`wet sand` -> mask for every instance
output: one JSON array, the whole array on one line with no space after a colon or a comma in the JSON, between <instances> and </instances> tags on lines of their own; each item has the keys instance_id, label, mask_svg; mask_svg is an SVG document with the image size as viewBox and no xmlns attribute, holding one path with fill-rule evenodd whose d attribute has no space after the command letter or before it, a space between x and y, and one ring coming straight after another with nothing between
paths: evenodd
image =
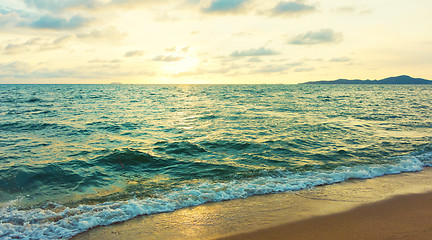
<instances>
[{"instance_id":1,"label":"wet sand","mask_svg":"<svg viewBox=\"0 0 432 240\"><path fill-rule=\"evenodd\" d=\"M259 196L236 200L206 204L199 206L181 209L173 212L138 217L126 222L92 229L73 238L74 239L190 239L370 239L432 239L432 169L428 168L421 172L385 176L373 179L359 180L353 180L303 191Z\"/></svg>"},{"instance_id":2,"label":"wet sand","mask_svg":"<svg viewBox=\"0 0 432 240\"><path fill-rule=\"evenodd\" d=\"M432 239L432 193L424 194L413 194L401 196L358 207L352 210L336 214L313 218L297 222L285 224L277 226L222 238L224 240L233 240L246 239L250 240L259 239L287 239L306 240L311 239L330 240L339 239L362 240L366 239L370 240L387 239L427 240Z\"/></svg>"}]
</instances>

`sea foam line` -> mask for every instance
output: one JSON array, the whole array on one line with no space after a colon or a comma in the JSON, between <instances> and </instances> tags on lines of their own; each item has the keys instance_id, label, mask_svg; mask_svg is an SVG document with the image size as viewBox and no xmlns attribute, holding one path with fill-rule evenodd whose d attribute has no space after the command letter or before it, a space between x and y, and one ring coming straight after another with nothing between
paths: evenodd
<instances>
[{"instance_id":1,"label":"sea foam line","mask_svg":"<svg viewBox=\"0 0 432 240\"><path fill-rule=\"evenodd\" d=\"M220 183L204 182L197 185L186 185L159 198L131 199L127 201L117 202L110 202L94 205L83 205L73 208L58 205L50 209L39 209L21 210L14 206L8 206L0 208L0 238L5 239L66 239L94 227L125 221L140 215L145 215L172 211L186 207L200 205L208 202L244 198L252 195L291 191L296 191L321 185L331 184L345 181L349 179L359 179L372 178L396 173L420 171L427 166L431 166L432 152L417 156L403 156L397 164L371 165L348 167L340 167L331 171L309 172L300 173L280 172L279 177L261 177L251 180L235 180L230 182Z\"/></svg>"}]
</instances>

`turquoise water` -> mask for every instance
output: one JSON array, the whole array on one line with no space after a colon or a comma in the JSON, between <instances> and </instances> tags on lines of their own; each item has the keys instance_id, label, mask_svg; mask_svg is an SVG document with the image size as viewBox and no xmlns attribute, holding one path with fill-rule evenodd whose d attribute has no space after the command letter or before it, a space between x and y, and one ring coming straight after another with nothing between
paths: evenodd
<instances>
[{"instance_id":1,"label":"turquoise water","mask_svg":"<svg viewBox=\"0 0 432 240\"><path fill-rule=\"evenodd\" d=\"M331 184L354 178L371 178L384 175L421 170L432 164L432 87L424 85L396 86L388 85L143 85L0 85L0 229L0 238L42 238L49 239L68 238L92 227L127 220L139 215L159 213L204 203L286 191L294 191L326 184Z\"/></svg>"}]
</instances>

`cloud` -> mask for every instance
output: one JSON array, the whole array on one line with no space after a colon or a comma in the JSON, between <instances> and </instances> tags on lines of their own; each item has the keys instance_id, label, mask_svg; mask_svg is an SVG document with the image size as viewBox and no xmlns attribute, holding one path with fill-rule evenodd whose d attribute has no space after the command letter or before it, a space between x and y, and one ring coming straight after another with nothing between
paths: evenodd
<instances>
[{"instance_id":1,"label":"cloud","mask_svg":"<svg viewBox=\"0 0 432 240\"><path fill-rule=\"evenodd\" d=\"M262 62L262 60L258 57L252 57L248 59L248 62L253 62L257 63L258 62Z\"/></svg>"},{"instance_id":2,"label":"cloud","mask_svg":"<svg viewBox=\"0 0 432 240\"><path fill-rule=\"evenodd\" d=\"M134 51L130 51L126 52L124 56L127 57L138 57L143 55L144 53L144 51L140 50L132 50Z\"/></svg>"},{"instance_id":3,"label":"cloud","mask_svg":"<svg viewBox=\"0 0 432 240\"><path fill-rule=\"evenodd\" d=\"M123 69L119 66L114 64L106 64L102 62L99 64L92 64L92 68L89 68L87 63L84 65L78 65L64 68L53 68L49 65L35 65L33 66L24 62L13 62L9 63L0 63L0 83L36 83L57 82L62 79L74 79L74 83L77 83L77 79L81 79L80 82L84 82L90 79L109 80L117 77L134 76L143 76L141 75L151 76L155 74L153 71L149 71L145 69Z\"/></svg>"},{"instance_id":4,"label":"cloud","mask_svg":"<svg viewBox=\"0 0 432 240\"><path fill-rule=\"evenodd\" d=\"M160 55L155 57L151 60L155 61L172 62L174 62L182 60L183 58L179 56L169 55Z\"/></svg>"},{"instance_id":5,"label":"cloud","mask_svg":"<svg viewBox=\"0 0 432 240\"><path fill-rule=\"evenodd\" d=\"M250 0L213 0L208 7L202 9L202 11L210 13L219 13L236 12L240 10L244 7L245 3L249 1Z\"/></svg>"},{"instance_id":6,"label":"cloud","mask_svg":"<svg viewBox=\"0 0 432 240\"><path fill-rule=\"evenodd\" d=\"M170 47L165 49L165 51L170 52L176 52L180 51L184 53L187 53L191 47L190 45L185 45L187 46L177 47L176 46Z\"/></svg>"},{"instance_id":7,"label":"cloud","mask_svg":"<svg viewBox=\"0 0 432 240\"><path fill-rule=\"evenodd\" d=\"M111 64L115 64L123 62L117 59L108 60L98 59L94 59L87 62L92 63L98 63Z\"/></svg>"},{"instance_id":8,"label":"cloud","mask_svg":"<svg viewBox=\"0 0 432 240\"><path fill-rule=\"evenodd\" d=\"M7 43L3 49L3 53L8 55L12 55L32 51L37 51L35 52L41 51L56 50L54 49L64 48L65 44L70 41L73 37L73 35L63 35L58 37L50 39L51 38L40 38L38 37L29 39L23 42L19 42Z\"/></svg>"},{"instance_id":9,"label":"cloud","mask_svg":"<svg viewBox=\"0 0 432 240\"><path fill-rule=\"evenodd\" d=\"M36 41L40 39L39 38L35 39L29 40L23 43L10 43L6 45L3 49L3 53L9 55L17 54L28 51L29 49L28 45L33 45L32 41Z\"/></svg>"},{"instance_id":10,"label":"cloud","mask_svg":"<svg viewBox=\"0 0 432 240\"><path fill-rule=\"evenodd\" d=\"M24 0L27 5L27 6L39 9L47 10L52 11L60 11L68 8L77 7L94 8L97 3L97 1L91 0Z\"/></svg>"},{"instance_id":11,"label":"cloud","mask_svg":"<svg viewBox=\"0 0 432 240\"><path fill-rule=\"evenodd\" d=\"M186 46L182 48L181 51L185 53L188 52L191 46Z\"/></svg>"},{"instance_id":12,"label":"cloud","mask_svg":"<svg viewBox=\"0 0 432 240\"><path fill-rule=\"evenodd\" d=\"M18 13L17 12L2 10L4 9L0 9L0 29L9 25L13 25L17 22L20 21L20 17Z\"/></svg>"},{"instance_id":13,"label":"cloud","mask_svg":"<svg viewBox=\"0 0 432 240\"><path fill-rule=\"evenodd\" d=\"M309 69L305 67L301 67L305 62L301 60L291 61L287 59L273 59L270 64L265 64L267 65L261 64L254 64L254 66L259 66L254 70L251 72L255 73L285 73L289 71L294 68L296 69L294 71L302 69L306 70Z\"/></svg>"},{"instance_id":14,"label":"cloud","mask_svg":"<svg viewBox=\"0 0 432 240\"><path fill-rule=\"evenodd\" d=\"M311 67L302 67L294 69L294 72L310 72L315 70L315 68Z\"/></svg>"},{"instance_id":15,"label":"cloud","mask_svg":"<svg viewBox=\"0 0 432 240\"><path fill-rule=\"evenodd\" d=\"M2 79L13 78L24 78L28 75L24 73L30 71L30 65L24 62L15 61L17 62L4 63L0 63L0 82Z\"/></svg>"},{"instance_id":16,"label":"cloud","mask_svg":"<svg viewBox=\"0 0 432 240\"><path fill-rule=\"evenodd\" d=\"M233 57L237 57L256 56L262 56L275 55L280 54L277 52L267 48L262 47L257 49L252 49L241 51L236 51L230 54L232 55L229 56Z\"/></svg>"},{"instance_id":17,"label":"cloud","mask_svg":"<svg viewBox=\"0 0 432 240\"><path fill-rule=\"evenodd\" d=\"M61 11L72 8L77 8L94 9L110 7L122 7L129 8L134 7L138 5L151 5L158 4L168 1L166 0L163 1L161 0L156 1L152 0L25 0L26 5L33 8L55 12Z\"/></svg>"},{"instance_id":18,"label":"cloud","mask_svg":"<svg viewBox=\"0 0 432 240\"><path fill-rule=\"evenodd\" d=\"M311 5L304 4L303 1L294 1L286 2L282 1L277 4L271 11L272 15L275 16L298 16L305 13L308 13L316 11L316 7Z\"/></svg>"},{"instance_id":19,"label":"cloud","mask_svg":"<svg viewBox=\"0 0 432 240\"><path fill-rule=\"evenodd\" d=\"M293 67L300 66L304 64L304 62L300 61L293 61L295 62L291 62L287 63L287 66Z\"/></svg>"},{"instance_id":20,"label":"cloud","mask_svg":"<svg viewBox=\"0 0 432 240\"><path fill-rule=\"evenodd\" d=\"M252 35L252 33L248 32L240 32L232 34L233 37L244 37Z\"/></svg>"},{"instance_id":21,"label":"cloud","mask_svg":"<svg viewBox=\"0 0 432 240\"><path fill-rule=\"evenodd\" d=\"M339 13L350 14L356 14L360 15L364 14L368 14L372 12L372 9L368 7L364 6L360 7L348 6L344 6L336 9L335 12Z\"/></svg>"},{"instance_id":22,"label":"cloud","mask_svg":"<svg viewBox=\"0 0 432 240\"><path fill-rule=\"evenodd\" d=\"M351 59L347 57L340 57L336 58L332 58L328 61L333 62L347 62L351 61Z\"/></svg>"},{"instance_id":23,"label":"cloud","mask_svg":"<svg viewBox=\"0 0 432 240\"><path fill-rule=\"evenodd\" d=\"M120 32L114 27L106 27L108 28L100 29L94 29L88 32L84 32L78 33L77 32L76 37L80 39L95 40L101 39L104 40L108 40L111 42L115 40L119 40L123 38L128 34L121 32Z\"/></svg>"},{"instance_id":24,"label":"cloud","mask_svg":"<svg viewBox=\"0 0 432 240\"><path fill-rule=\"evenodd\" d=\"M34 13L31 13L21 10L1 9L1 3L0 5L0 28L3 30L8 29L12 29L16 27L21 27L26 26L37 17Z\"/></svg>"},{"instance_id":25,"label":"cloud","mask_svg":"<svg viewBox=\"0 0 432 240\"><path fill-rule=\"evenodd\" d=\"M170 1L171 0L111 0L111 1L104 3L99 4L99 5L108 6L119 7L117 6L129 8L138 6L139 5L158 5L163 4Z\"/></svg>"},{"instance_id":26,"label":"cloud","mask_svg":"<svg viewBox=\"0 0 432 240\"><path fill-rule=\"evenodd\" d=\"M28 26L33 28L44 29L53 29L57 30L68 29L74 29L82 27L87 24L90 20L90 19L79 16L73 16L72 18L68 19L63 18L59 17L55 17L47 15L41 17L35 21L30 23Z\"/></svg>"},{"instance_id":27,"label":"cloud","mask_svg":"<svg viewBox=\"0 0 432 240\"><path fill-rule=\"evenodd\" d=\"M351 13L356 12L356 8L352 6L343 6L345 7L340 7L336 9L337 12L342 13Z\"/></svg>"},{"instance_id":28,"label":"cloud","mask_svg":"<svg viewBox=\"0 0 432 240\"><path fill-rule=\"evenodd\" d=\"M279 73L287 71L289 68L285 66L281 65L267 65L255 71L255 73Z\"/></svg>"},{"instance_id":29,"label":"cloud","mask_svg":"<svg viewBox=\"0 0 432 240\"><path fill-rule=\"evenodd\" d=\"M82 27L88 24L93 19L83 17L79 15L72 16L68 18L56 16L52 14L43 14L41 13L22 10L4 10L4 9L0 11L0 28L13 27L28 27L38 29L46 29L63 30L74 29Z\"/></svg>"},{"instance_id":30,"label":"cloud","mask_svg":"<svg viewBox=\"0 0 432 240\"><path fill-rule=\"evenodd\" d=\"M322 29L316 32L310 31L304 34L299 35L293 38L289 41L290 44L301 45L310 45L317 44L332 43L336 43L341 42L343 37L341 33L337 33L330 29Z\"/></svg>"}]
</instances>

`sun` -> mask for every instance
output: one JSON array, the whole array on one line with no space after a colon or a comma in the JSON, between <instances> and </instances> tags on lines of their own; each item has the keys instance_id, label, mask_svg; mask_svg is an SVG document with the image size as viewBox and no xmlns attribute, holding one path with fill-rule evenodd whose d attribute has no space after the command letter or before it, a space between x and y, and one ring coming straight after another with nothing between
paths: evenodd
<instances>
[{"instance_id":1,"label":"sun","mask_svg":"<svg viewBox=\"0 0 432 240\"><path fill-rule=\"evenodd\" d=\"M166 73L171 74L178 74L191 71L196 67L197 67L200 61L196 58L191 56L182 55L184 56L178 55L179 60L177 61L170 62L164 63L166 64L162 66L162 70Z\"/></svg>"}]
</instances>

